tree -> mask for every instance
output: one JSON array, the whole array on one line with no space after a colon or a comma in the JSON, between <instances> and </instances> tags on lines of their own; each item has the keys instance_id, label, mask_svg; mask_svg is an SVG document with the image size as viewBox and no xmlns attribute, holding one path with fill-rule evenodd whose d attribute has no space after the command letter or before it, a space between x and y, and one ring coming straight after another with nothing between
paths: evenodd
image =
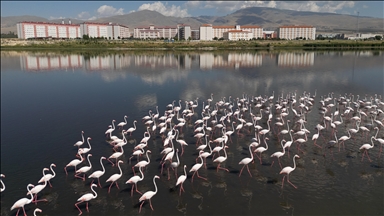
<instances>
[{"instance_id":1,"label":"tree","mask_svg":"<svg viewBox=\"0 0 384 216\"><path fill-rule=\"evenodd\" d=\"M85 40L86 40L90 39L89 35L85 34L83 36L84 41Z\"/></svg>"},{"instance_id":2,"label":"tree","mask_svg":"<svg viewBox=\"0 0 384 216\"><path fill-rule=\"evenodd\" d=\"M213 40L218 40L218 38L216 37L214 37Z\"/></svg>"},{"instance_id":3,"label":"tree","mask_svg":"<svg viewBox=\"0 0 384 216\"><path fill-rule=\"evenodd\" d=\"M377 40L382 40L383 37L380 35L376 35L375 38Z\"/></svg>"}]
</instances>

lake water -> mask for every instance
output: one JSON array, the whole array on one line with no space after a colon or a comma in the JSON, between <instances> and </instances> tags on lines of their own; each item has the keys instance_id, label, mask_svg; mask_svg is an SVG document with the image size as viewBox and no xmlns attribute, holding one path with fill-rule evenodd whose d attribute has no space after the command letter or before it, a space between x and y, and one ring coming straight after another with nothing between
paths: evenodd
<instances>
[{"instance_id":1,"label":"lake water","mask_svg":"<svg viewBox=\"0 0 384 216\"><path fill-rule=\"evenodd\" d=\"M361 144L370 143L370 137L376 134L375 125L380 129L377 138L384 138L384 128L369 118L374 108L361 108L369 117L362 115L360 127L374 122L366 136L360 131L345 143L345 149L327 148L327 142L332 139L331 129L322 130L317 143L324 148L317 148L311 139L318 123L324 125L319 101L328 97L338 98L344 96L352 101L363 100L382 99L384 90L383 51L320 51L242 52L131 52L116 54L68 54L13 52L1 51L1 171L6 177L1 179L7 187L1 194L1 215L15 215L17 210L10 211L11 206L20 198L26 197L28 183L36 184L41 177L43 168L55 163L56 177L51 180L53 187L47 186L39 195L39 199L45 199L49 201L26 205L27 214L32 215L36 206L44 211L37 215L77 215L79 212L74 205L82 194L90 192L90 179L82 180L74 177L74 167L69 167L67 177L63 168L74 158L78 148L73 144L81 139L81 130L86 138L91 137L92 170L87 175L102 168L99 161L101 156L108 157L114 152L104 133L114 119L118 123L124 120L124 115L128 115L126 129L133 126L133 121L137 119L137 128L128 139L128 144L124 146L124 154L121 158L123 175L118 181L120 189L113 186L108 194L109 183L104 181L119 170L108 161L103 161L107 173L100 178L103 188L94 188L99 197L90 201L88 214L84 204L79 205L85 215L314 215L384 215L384 199L383 152L379 153L380 145L376 140L374 148L368 151L372 162L362 158ZM230 171L216 170L217 163L212 163L212 157L207 157L207 170L203 166L198 173L208 181L195 177L191 183L192 171L184 184L185 191L179 197L179 187L175 187L176 179L172 171L170 181L167 177L168 162L162 174L160 161L162 157L163 141L158 128L148 142L150 163L144 171L144 180L137 184L141 192L154 190L153 177L159 175L157 180L158 192L152 199L153 211L147 201L139 214L139 194L135 192L131 198L131 184L124 184L133 174L131 167L138 162L135 157L129 162L132 150L140 142L146 129L142 119L151 109L155 115L157 105L160 117L164 115L168 104L181 100L181 113L186 107L185 101L194 101L197 106L178 136L188 143L177 170L178 175L183 174L183 165L187 165L187 173L196 162L198 154L194 132L194 122L202 117L203 105L207 105L212 93L209 113L217 108L213 104L221 100L232 103L234 112L243 97L252 105L247 111L241 109L240 115L246 122L251 122L250 112L257 116L263 115L257 124L266 129L268 116L264 111L269 107L272 114L271 129L267 134L269 149L262 154L262 165L255 155L255 163L250 163L251 178L246 167L239 178L241 158L250 157L248 147L255 134L255 127L244 127L240 132L244 135L233 134L227 144L227 160L221 165ZM314 102L305 115L306 121L304 125L310 132L306 143L301 145L302 152L293 143L289 157L286 153L281 159L282 166L293 166L292 156L298 153L297 168L290 175L290 179L297 189L285 181L283 189L281 169L276 159L269 156L275 152L282 150L279 139L290 140L290 135L279 135L275 126L280 113L274 105L280 97L286 98L295 94L297 102L292 108L300 112L299 99L304 95L316 95ZM347 129L356 128L356 123L351 118L359 114L351 102L354 112L343 116L343 123L337 127L337 137L348 136ZM291 103L287 103L289 114L284 120L290 119L290 127L295 132L300 131L299 118L293 116ZM275 96L271 103L265 102L261 113L255 98L259 96L265 98ZM337 110L345 112L344 105L329 108L325 115L329 116ZM222 105L217 113L218 120L231 110ZM240 121L232 116L229 122L225 120L227 130L232 130L232 121L239 125ZM122 138L121 130L117 128L112 134ZM221 132L217 129L211 140L221 136ZM379 113L374 120L383 120L383 113ZM175 114L171 124L178 124ZM213 127L212 116L207 125ZM174 140L175 147L181 150L179 144ZM384 110L384 106L379 104L377 109ZM341 119L339 114L334 121ZM88 164L84 162L78 168Z\"/></svg>"}]
</instances>

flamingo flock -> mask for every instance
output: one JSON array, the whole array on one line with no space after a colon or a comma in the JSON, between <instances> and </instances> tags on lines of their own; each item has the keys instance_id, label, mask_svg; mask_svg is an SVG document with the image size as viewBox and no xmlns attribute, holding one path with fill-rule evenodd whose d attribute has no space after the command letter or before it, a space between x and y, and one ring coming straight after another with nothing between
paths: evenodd
<instances>
[{"instance_id":1,"label":"flamingo flock","mask_svg":"<svg viewBox=\"0 0 384 216\"><path fill-rule=\"evenodd\" d=\"M113 147L110 157L102 156L99 160L102 170L93 171L91 160L92 152L91 137L84 138L85 131L81 131L81 140L75 143L77 154L63 169L68 177L68 168L74 167L74 177L84 181L92 179L89 184L91 192L81 196L74 205L82 215L80 204L86 201L86 209L89 213L88 203L97 198L97 190L103 190L101 183L106 170L116 166L120 170L106 179L105 183L110 182L108 194L114 184L119 191L118 181L123 181L131 186L131 198L134 190L141 196L138 200L140 213L145 201L149 201L150 207L153 212L152 200L158 192L156 180L168 175L163 181L174 181L174 188L179 187L179 197L185 192L185 185L189 180L192 184L195 176L206 182L210 176L200 176L199 169L207 169L207 166L216 167L216 172L223 172L229 175L239 172L238 178L246 178L241 175L245 167L252 179L252 169L257 169L257 165L250 167L257 156L260 165L270 164L272 169L276 157L281 168L277 175L282 175L281 187L283 188L285 179L293 188L298 189L291 181L290 177L308 150L308 145L313 145L313 150L320 151L325 159L329 158L328 150L334 159L333 149L338 147L338 154L342 154L347 149L361 152L361 163L365 156L371 163L369 153L373 153L375 146L380 146L380 150L374 153L380 158L384 141L380 132L383 128L384 117L383 113L384 103L378 95L363 97L345 94L335 98L334 93L317 97L306 92L300 95L295 92L275 97L275 92L270 96L252 96L244 95L234 100L231 96L220 98L216 103L212 95L199 106L199 98L186 102L183 110L182 100L178 100L179 106L175 106L176 99L165 107L164 115L160 117L158 105L154 114L151 109L141 120L141 124L145 130L143 138L136 134L140 121L133 120L130 129L124 129L128 124L127 117L115 127L115 119L105 132L106 142ZM46 199L37 200L38 194L45 189L47 183L51 187L57 172L53 168L57 166L53 162L49 168L43 168L43 175L37 185L27 184L28 198L21 198L12 206L11 211L17 208L17 216L21 208L26 216L24 205L48 200ZM242 146L244 154L250 155L238 161L238 167L230 167L226 165L235 141ZM145 177L152 178L155 191L138 191L138 185ZM186 162L183 158L192 151L196 156L194 165ZM317 103L319 114L317 119L308 119L309 113L314 112ZM161 152L156 150L152 144L154 140L161 143ZM148 173L147 167L158 167L158 173ZM122 169L120 164L126 164L132 164L132 170ZM290 164L282 164L281 158L289 158ZM128 145L128 140L136 140L140 143ZM5 185L1 178L1 192L5 192ZM272 152L270 146L276 147L280 151ZM170 174L170 168L176 174L174 179ZM103 165L103 160L109 161L111 165ZM155 162L151 157L158 158L161 164ZM129 160L124 161L124 155L129 156ZM88 147L82 147L87 140ZM163 169L167 169L167 174L163 174ZM35 213L42 211L37 207ZM80 169L76 167L85 163ZM96 178L99 184L93 183ZM293 180L299 182L293 175ZM316 125L313 129L309 125ZM134 171L138 168L139 174ZM190 167L188 174L186 168ZM129 132L129 138L125 137ZM6 176L1 174L2 179ZM361 143L360 147L355 145Z\"/></svg>"}]
</instances>

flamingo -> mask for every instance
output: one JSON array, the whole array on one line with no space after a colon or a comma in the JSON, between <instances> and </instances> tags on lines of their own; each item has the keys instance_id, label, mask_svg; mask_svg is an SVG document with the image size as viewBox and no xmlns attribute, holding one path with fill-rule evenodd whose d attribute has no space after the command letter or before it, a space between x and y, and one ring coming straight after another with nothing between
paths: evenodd
<instances>
[{"instance_id":1,"label":"flamingo","mask_svg":"<svg viewBox=\"0 0 384 216\"><path fill-rule=\"evenodd\" d=\"M203 153L203 151L200 151L199 154L199 158L201 159L201 163L197 163L194 165L192 167L189 172L194 172L194 174L193 174L191 182L193 182L193 179L195 175L196 173L198 177L203 179L206 180L208 179L205 178L200 176L198 172L198 170L202 167L203 163L203 160L201 156L201 153Z\"/></svg>"},{"instance_id":2,"label":"flamingo","mask_svg":"<svg viewBox=\"0 0 384 216\"><path fill-rule=\"evenodd\" d=\"M280 166L282 170L282 166L279 158L283 156L284 156L285 152L285 147L284 149L283 143L287 141L283 139L281 142L281 145L283 149L283 152L280 152L278 151L272 154L270 157L277 157L278 159L278 161L280 165ZM274 162L274 160L271 165L271 167L273 166Z\"/></svg>"},{"instance_id":3,"label":"flamingo","mask_svg":"<svg viewBox=\"0 0 384 216\"><path fill-rule=\"evenodd\" d=\"M150 163L150 158L148 157L148 153L151 153L151 151L149 150L146 151L146 156L148 160L148 161L143 160L139 162L135 165L132 167L132 169L135 175L134 167L144 168L145 167Z\"/></svg>"},{"instance_id":4,"label":"flamingo","mask_svg":"<svg viewBox=\"0 0 384 216\"><path fill-rule=\"evenodd\" d=\"M133 131L134 132L136 129L136 122L138 121L134 120L133 123L134 127L131 127L127 130L126 131L127 134L129 131L131 137Z\"/></svg>"},{"instance_id":5,"label":"flamingo","mask_svg":"<svg viewBox=\"0 0 384 216\"><path fill-rule=\"evenodd\" d=\"M376 134L374 139L377 141L379 141L381 145L380 144L379 158L381 155L382 149L382 145L384 145L384 139L378 138L377 137L378 131L379 133L379 129L380 128L376 127L373 129L377 130Z\"/></svg>"},{"instance_id":6,"label":"flamingo","mask_svg":"<svg viewBox=\"0 0 384 216\"><path fill-rule=\"evenodd\" d=\"M180 164L180 161L178 155L179 149L176 149L176 155L177 161L176 162L172 162L171 165L171 166L175 171L175 175L177 179L177 169Z\"/></svg>"},{"instance_id":7,"label":"flamingo","mask_svg":"<svg viewBox=\"0 0 384 216\"><path fill-rule=\"evenodd\" d=\"M248 164L254 159L253 154L251 149L252 145L249 145L249 149L251 156L251 158L247 158L249 157L242 159L239 163L239 164L243 164L243 166L241 170L240 169L239 177L240 177L243 170L246 165L247 167L247 169L251 177L252 177L251 173L250 172Z\"/></svg>"},{"instance_id":8,"label":"flamingo","mask_svg":"<svg viewBox=\"0 0 384 216\"><path fill-rule=\"evenodd\" d=\"M112 127L105 131L105 134L108 135L108 133L110 137L112 137L112 133L115 129L115 125L114 124L115 120L112 120Z\"/></svg>"},{"instance_id":9,"label":"flamingo","mask_svg":"<svg viewBox=\"0 0 384 216\"><path fill-rule=\"evenodd\" d=\"M213 161L214 162L218 162L217 171L218 173L218 169L222 169L228 172L229 172L229 170L225 168L221 167L221 163L225 161L226 161L227 157L226 148L230 148L227 146L225 146L223 150L224 150L224 152L225 156L220 156Z\"/></svg>"},{"instance_id":10,"label":"flamingo","mask_svg":"<svg viewBox=\"0 0 384 216\"><path fill-rule=\"evenodd\" d=\"M259 134L265 136L268 132L269 134L270 128L270 124L269 123L271 120L270 119L267 121L268 129L264 129L260 131L259 130Z\"/></svg>"},{"instance_id":11,"label":"flamingo","mask_svg":"<svg viewBox=\"0 0 384 216\"><path fill-rule=\"evenodd\" d=\"M210 142L209 140L208 145L208 146L210 150L210 152L205 152L201 150L200 149L200 154L198 155L202 156L200 157L204 159L204 167L207 168L206 165L206 158L210 156L211 154L212 156L212 149L210 145L211 140Z\"/></svg>"},{"instance_id":12,"label":"flamingo","mask_svg":"<svg viewBox=\"0 0 384 216\"><path fill-rule=\"evenodd\" d=\"M34 202L37 204L37 202L42 201L48 201L45 199L41 200L37 200L37 194L43 190L46 186L47 185L47 181L44 181L44 184L37 185L34 187L29 191L28 191L27 195L30 194L34 194L34 199L31 201ZM44 168L43 170L43 174L45 177L45 171L49 170L48 168Z\"/></svg>"},{"instance_id":13,"label":"flamingo","mask_svg":"<svg viewBox=\"0 0 384 216\"><path fill-rule=\"evenodd\" d=\"M282 182L282 188L283 188L285 176L287 176L287 180L289 184L290 183L296 190L297 188L294 184L290 182L289 178L289 174L294 170L296 169L296 165L295 160L296 156L297 158L301 158L297 155L296 154L293 158L294 167L293 168L289 166L284 167L280 172L279 174L287 174L283 177Z\"/></svg>"},{"instance_id":14,"label":"flamingo","mask_svg":"<svg viewBox=\"0 0 384 216\"><path fill-rule=\"evenodd\" d=\"M100 170L94 171L90 176L89 174L88 178L93 178L93 179L97 178L98 180L99 187L102 188L101 183L100 185L100 180L99 178L103 175L105 174L105 168L102 162L103 159L105 159L107 158L102 156L100 159L100 163L102 167L102 171ZM94 180L92 180L91 185L92 185Z\"/></svg>"},{"instance_id":15,"label":"flamingo","mask_svg":"<svg viewBox=\"0 0 384 216\"><path fill-rule=\"evenodd\" d=\"M84 161L84 159L80 153L78 152L79 157L80 155L80 161L79 159L75 159L69 162L64 168L64 169L66 173L67 176L68 174L66 168L70 166L74 166L76 172L76 169L77 165Z\"/></svg>"},{"instance_id":16,"label":"flamingo","mask_svg":"<svg viewBox=\"0 0 384 216\"><path fill-rule=\"evenodd\" d=\"M132 185L131 192L131 198L133 195L133 190L136 186L136 192L137 192L142 195L142 194L139 190L138 192L137 182L142 181L144 179L144 175L142 171L142 169L143 168L139 167L139 172L141 173L141 177L137 175L135 175L128 180L127 179L126 184L131 183L129 184L135 184L133 185Z\"/></svg>"},{"instance_id":17,"label":"flamingo","mask_svg":"<svg viewBox=\"0 0 384 216\"><path fill-rule=\"evenodd\" d=\"M124 118L124 122L117 123L119 124L116 126L123 128L127 123L126 117L127 118L129 117L125 115Z\"/></svg>"},{"instance_id":18,"label":"flamingo","mask_svg":"<svg viewBox=\"0 0 384 216\"><path fill-rule=\"evenodd\" d=\"M134 152L133 152L131 157L129 158L129 162L131 165L131 158L135 156L137 156L137 161L139 161L139 156L143 154L144 154L144 149L137 149L139 150L134 150Z\"/></svg>"},{"instance_id":19,"label":"flamingo","mask_svg":"<svg viewBox=\"0 0 384 216\"><path fill-rule=\"evenodd\" d=\"M120 173L118 174L114 174L107 179L106 182L111 182L111 185L109 187L108 193L110 193L110 190L113 184L115 183L117 188L119 189L119 187L117 181L117 180L121 178L122 174L122 169L121 171L120 163L123 163L122 159L121 161L120 159L117 163L117 165L119 169Z\"/></svg>"},{"instance_id":20,"label":"flamingo","mask_svg":"<svg viewBox=\"0 0 384 216\"><path fill-rule=\"evenodd\" d=\"M42 210L38 208L37 207L34 211L34 216L36 216L36 212L42 212Z\"/></svg>"},{"instance_id":21,"label":"flamingo","mask_svg":"<svg viewBox=\"0 0 384 216\"><path fill-rule=\"evenodd\" d=\"M374 135L373 137L372 135L371 140L372 145L368 144L364 144L358 149L360 150L364 149L364 151L362 156L362 160L363 162L364 154L366 154L370 162L372 162L372 161L369 156L368 153L368 151L366 150L373 148L374 146L374 142L373 144Z\"/></svg>"},{"instance_id":22,"label":"flamingo","mask_svg":"<svg viewBox=\"0 0 384 216\"><path fill-rule=\"evenodd\" d=\"M79 147L84 144L84 131L81 131L82 141L78 141L73 145Z\"/></svg>"},{"instance_id":23,"label":"flamingo","mask_svg":"<svg viewBox=\"0 0 384 216\"><path fill-rule=\"evenodd\" d=\"M24 213L24 216L28 216L27 215L25 211L24 206L31 203L33 199L33 195L34 194L30 193L31 197L30 199L26 198L22 198L15 202L12 206L10 210L12 211L13 209L18 208L18 212L17 210L16 216L17 216L20 210L20 208L22 208ZM30 191L30 187L34 187L34 185L32 184L28 184L27 186L28 194Z\"/></svg>"},{"instance_id":24,"label":"flamingo","mask_svg":"<svg viewBox=\"0 0 384 216\"><path fill-rule=\"evenodd\" d=\"M3 192L5 189L6 188L5 185L1 179L0 182L2 186L1 190L0 191L1 192ZM5 175L4 174L0 174L0 177L5 178Z\"/></svg>"},{"instance_id":25,"label":"flamingo","mask_svg":"<svg viewBox=\"0 0 384 216\"><path fill-rule=\"evenodd\" d=\"M83 179L84 182L85 180L85 173L89 171L90 169L91 171L92 165L90 161L90 158L88 157L92 156L92 154L88 154L87 159L89 163L89 166L83 166L83 167L76 171L75 177ZM80 174L82 173L84 174L83 177L80 177L79 174Z\"/></svg>"},{"instance_id":26,"label":"flamingo","mask_svg":"<svg viewBox=\"0 0 384 216\"><path fill-rule=\"evenodd\" d=\"M165 163L168 161L169 161L171 165L172 161L172 159L174 155L175 152L174 147L172 140L173 139L171 139L172 151L169 152L165 157L163 161L162 166L161 173L163 172L163 168ZM170 179L169 172L169 166L168 169L168 180Z\"/></svg>"},{"instance_id":27,"label":"flamingo","mask_svg":"<svg viewBox=\"0 0 384 216\"><path fill-rule=\"evenodd\" d=\"M93 193L88 193L81 196L77 201L80 201L76 203L75 204L76 208L80 211L79 215L83 214L82 213L81 209L78 207L78 203L79 204L83 202L86 202L86 206L87 212L89 212L88 205L89 201L93 199L97 198L97 194L96 191L94 191L93 187L97 187L97 185L96 184L92 184L91 187L91 189Z\"/></svg>"},{"instance_id":28,"label":"flamingo","mask_svg":"<svg viewBox=\"0 0 384 216\"><path fill-rule=\"evenodd\" d=\"M202 130L203 130L203 133L198 133L193 136L196 138L197 138L196 146L199 142L200 141L201 143L201 139L204 135L205 137L205 133L204 126Z\"/></svg>"},{"instance_id":29,"label":"flamingo","mask_svg":"<svg viewBox=\"0 0 384 216\"><path fill-rule=\"evenodd\" d=\"M260 156L258 156L260 161L260 164L262 164L262 160L261 155L264 151L268 150L268 145L266 141L267 140L269 140L269 138L267 137L264 138L264 142L266 146L267 147L259 147L255 150L254 151L255 153L259 152L260 154ZM257 157L257 154L256 155Z\"/></svg>"},{"instance_id":30,"label":"flamingo","mask_svg":"<svg viewBox=\"0 0 384 216\"><path fill-rule=\"evenodd\" d=\"M89 148L79 148L79 150L80 154L84 154L88 153L91 149L91 145L89 141L90 139L91 141L91 137L89 137L88 136L87 141Z\"/></svg>"},{"instance_id":31,"label":"flamingo","mask_svg":"<svg viewBox=\"0 0 384 216\"><path fill-rule=\"evenodd\" d=\"M115 158L116 159L116 163L119 161L117 161L119 157L121 157L124 153L123 147L119 147L121 148L121 152L116 152L111 155L107 160L111 163L112 163L112 166L116 165L109 159Z\"/></svg>"},{"instance_id":32,"label":"flamingo","mask_svg":"<svg viewBox=\"0 0 384 216\"><path fill-rule=\"evenodd\" d=\"M340 141L342 141L338 143L339 147L339 153L340 151L340 145L343 144L343 148L345 148L344 142L350 139L351 137L350 131L348 129L347 133L348 131L349 136L343 136L338 139Z\"/></svg>"},{"instance_id":33,"label":"flamingo","mask_svg":"<svg viewBox=\"0 0 384 216\"><path fill-rule=\"evenodd\" d=\"M178 186L180 183L180 192L179 196L180 196L182 191L186 192L185 191L183 187L183 184L184 182L187 178L186 167L188 166L184 165L184 175L180 175L178 179L177 180L176 186Z\"/></svg>"},{"instance_id":34,"label":"flamingo","mask_svg":"<svg viewBox=\"0 0 384 216\"><path fill-rule=\"evenodd\" d=\"M142 205L144 204L145 200L149 200L151 209L152 209L152 211L154 210L151 203L151 198L155 195L157 194L158 189L156 184L155 179L160 178L159 176L155 175L153 179L153 182L155 187L155 191L148 191L143 194L139 199L139 202L142 202L140 206L139 213L141 212Z\"/></svg>"},{"instance_id":35,"label":"flamingo","mask_svg":"<svg viewBox=\"0 0 384 216\"><path fill-rule=\"evenodd\" d=\"M316 142L319 137L320 130L318 129L317 128L318 132L318 133L313 135L312 138L312 140L316 140L314 141L314 145L319 146L317 147L322 148L320 146L316 144Z\"/></svg>"},{"instance_id":36,"label":"flamingo","mask_svg":"<svg viewBox=\"0 0 384 216\"><path fill-rule=\"evenodd\" d=\"M54 178L56 175L56 174L53 169L53 167L56 167L56 165L52 163L50 166L50 170L52 171L53 175L51 174L47 174L42 177L38 182L39 183L43 183L41 182L47 181L49 184L51 188L52 186L50 182L50 180Z\"/></svg>"},{"instance_id":37,"label":"flamingo","mask_svg":"<svg viewBox=\"0 0 384 216\"><path fill-rule=\"evenodd\" d=\"M178 139L180 131L179 133L179 130L176 129L177 135L176 140L180 145L182 149L181 156L183 155L184 151L184 146L188 146L188 145L185 140L181 139Z\"/></svg>"}]
</instances>

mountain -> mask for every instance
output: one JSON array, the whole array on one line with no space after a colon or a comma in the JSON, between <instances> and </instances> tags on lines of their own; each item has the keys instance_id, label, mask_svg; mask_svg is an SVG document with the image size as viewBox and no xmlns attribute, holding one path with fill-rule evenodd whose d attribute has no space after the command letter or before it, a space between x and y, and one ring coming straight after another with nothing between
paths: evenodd
<instances>
[{"instance_id":1,"label":"mountain","mask_svg":"<svg viewBox=\"0 0 384 216\"><path fill-rule=\"evenodd\" d=\"M357 28L357 17L355 16L330 13L305 12L301 11L285 10L271 8L255 7L238 10L225 16L210 16L188 17L181 18L179 17L165 16L158 12L146 10L139 11L128 14L101 18L93 20L91 22L101 22L103 23L110 22L122 24L128 26L133 32L133 28L140 26L147 26L151 24L158 26L175 26L181 23L188 24L194 29L198 29L200 25L208 23L219 26L222 25L257 25L262 27L266 30L276 30L279 26L288 25L310 25L315 26L318 32L330 32L345 33L356 32ZM16 32L16 23L23 21L36 21L61 23L62 20L49 20L41 17L31 16L12 16L8 17L1 17L1 33L7 33L10 31ZM379 18L365 17L360 16L358 19L359 23L359 32L383 32L383 19ZM85 22L82 20L71 19L72 23L80 23ZM65 19L65 23L68 23L68 19Z\"/></svg>"}]
</instances>

